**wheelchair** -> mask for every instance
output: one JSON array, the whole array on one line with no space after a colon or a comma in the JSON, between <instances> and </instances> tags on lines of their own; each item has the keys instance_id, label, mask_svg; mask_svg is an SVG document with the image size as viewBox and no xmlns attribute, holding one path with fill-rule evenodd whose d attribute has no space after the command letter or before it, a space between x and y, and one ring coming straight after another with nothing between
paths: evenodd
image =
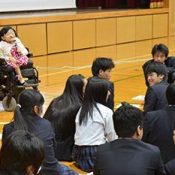
<instances>
[{"instance_id":1,"label":"wheelchair","mask_svg":"<svg viewBox=\"0 0 175 175\"><path fill-rule=\"evenodd\" d=\"M27 83L27 85L19 85L18 83L18 79L16 75L15 70L11 66L6 63L5 59L1 58L0 59L0 100L2 100L2 105L5 111L14 111L16 107L17 103L17 99L20 92L26 88L32 88L37 90L38 88L39 82L40 82L38 77L39 77L38 71L34 66L33 68L33 63L31 59L32 55L31 53L28 55L27 55L29 58L27 65L24 65L20 67L22 76L23 76Z\"/></svg>"}]
</instances>

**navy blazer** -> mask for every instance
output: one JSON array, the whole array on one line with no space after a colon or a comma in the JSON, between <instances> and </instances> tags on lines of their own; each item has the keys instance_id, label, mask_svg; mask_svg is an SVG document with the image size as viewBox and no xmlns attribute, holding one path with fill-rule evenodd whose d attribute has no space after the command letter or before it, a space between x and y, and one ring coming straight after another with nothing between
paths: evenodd
<instances>
[{"instance_id":1,"label":"navy blazer","mask_svg":"<svg viewBox=\"0 0 175 175\"><path fill-rule=\"evenodd\" d=\"M158 146L160 150L164 163L165 163L174 158L175 158L175 146L173 140L173 131L175 127L175 106L169 106L164 109L156 111L148 112L145 117L144 126L144 132L142 140L145 142Z\"/></svg>"},{"instance_id":2,"label":"navy blazer","mask_svg":"<svg viewBox=\"0 0 175 175\"><path fill-rule=\"evenodd\" d=\"M59 175L61 170L60 165L55 157L54 147L55 141L55 136L51 126L50 122L45 119L41 118L37 116L34 116L33 124L32 129L32 133L44 142L45 156L42 167L42 175ZM3 129L2 140L2 142L4 142L10 133L11 134L14 130L14 123L12 122L10 123L5 125Z\"/></svg>"},{"instance_id":3,"label":"navy blazer","mask_svg":"<svg viewBox=\"0 0 175 175\"><path fill-rule=\"evenodd\" d=\"M144 111L145 113L151 111L153 111L165 108L167 106L166 91L167 88L169 84L167 82L163 81L162 81L159 83L154 85L147 88L147 91L145 96Z\"/></svg>"},{"instance_id":4,"label":"navy blazer","mask_svg":"<svg viewBox=\"0 0 175 175\"><path fill-rule=\"evenodd\" d=\"M163 165L158 147L148 144L145 143L139 140L138 140L130 138L126 139L119 139L112 142L101 145L98 147L94 170L94 175L160 175L165 174Z\"/></svg>"}]
</instances>

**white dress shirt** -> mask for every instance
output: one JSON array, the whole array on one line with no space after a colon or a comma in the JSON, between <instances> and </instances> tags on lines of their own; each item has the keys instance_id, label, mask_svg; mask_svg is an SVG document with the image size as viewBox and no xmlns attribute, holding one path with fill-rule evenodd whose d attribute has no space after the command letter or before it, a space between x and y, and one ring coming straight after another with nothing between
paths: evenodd
<instances>
[{"instance_id":1,"label":"white dress shirt","mask_svg":"<svg viewBox=\"0 0 175 175\"><path fill-rule=\"evenodd\" d=\"M79 123L79 119L81 108L79 111L76 116L76 120L75 121L76 125L75 140L75 145L82 146L86 146L99 145L103 144L107 141L109 142L114 140L117 139L117 136L114 129L113 120L112 116L113 114L112 110L105 106L99 103L97 103L97 106L101 113L101 115L98 110L94 107L93 112L93 116L92 118L88 115L87 123L85 125L83 122L81 126Z\"/></svg>"}]
</instances>

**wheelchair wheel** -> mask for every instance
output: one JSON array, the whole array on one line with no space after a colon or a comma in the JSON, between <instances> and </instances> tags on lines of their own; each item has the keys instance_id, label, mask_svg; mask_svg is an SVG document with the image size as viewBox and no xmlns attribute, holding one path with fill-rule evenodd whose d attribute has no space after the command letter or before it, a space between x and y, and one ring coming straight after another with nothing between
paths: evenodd
<instances>
[{"instance_id":1,"label":"wheelchair wheel","mask_svg":"<svg viewBox=\"0 0 175 175\"><path fill-rule=\"evenodd\" d=\"M6 111L11 112L15 110L17 103L16 105L16 101L15 98L6 96L6 97L3 98L2 103L3 107L5 110ZM10 102L9 100L10 97Z\"/></svg>"}]
</instances>

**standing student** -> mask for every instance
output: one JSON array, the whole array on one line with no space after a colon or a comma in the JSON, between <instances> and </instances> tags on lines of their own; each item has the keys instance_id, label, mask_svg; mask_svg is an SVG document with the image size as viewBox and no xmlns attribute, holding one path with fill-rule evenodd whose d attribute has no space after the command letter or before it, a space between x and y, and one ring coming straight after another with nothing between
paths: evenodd
<instances>
[{"instance_id":1,"label":"standing student","mask_svg":"<svg viewBox=\"0 0 175 175\"><path fill-rule=\"evenodd\" d=\"M113 113L112 110L105 106L108 99L109 94L110 94L108 81L94 77L89 79L86 87L83 101L82 106L79 111L76 117L75 123L76 123L75 141L75 145L73 151L73 157L75 161L75 165L84 171L89 172L93 171L94 164L94 160L98 146L106 142L107 141L109 142L114 140L118 137L117 136L114 130L113 121L112 117Z\"/></svg>"},{"instance_id":2,"label":"standing student","mask_svg":"<svg viewBox=\"0 0 175 175\"><path fill-rule=\"evenodd\" d=\"M14 68L16 73L18 77L19 83L21 85L25 85L27 84L23 78L21 73L20 66L25 65L28 63L28 58L27 56L28 52L27 50L22 43L18 37L17 38L16 32L12 27L8 26L7 27L3 27L0 31L0 56L6 60L7 64L8 64Z\"/></svg>"},{"instance_id":3,"label":"standing student","mask_svg":"<svg viewBox=\"0 0 175 175\"><path fill-rule=\"evenodd\" d=\"M78 111L81 106L83 98L83 92L86 85L87 81L84 76L80 75L71 75L67 80L65 88L62 94L54 99L50 104L44 116L44 118L50 121L54 130L57 144L56 148L56 152L55 154L58 160L67 161L72 161L72 151L74 143L75 125L75 118Z\"/></svg>"},{"instance_id":4,"label":"standing student","mask_svg":"<svg viewBox=\"0 0 175 175\"><path fill-rule=\"evenodd\" d=\"M109 83L109 88L110 94L108 98L108 100L106 104L106 106L110 108L112 110L114 110L114 83L110 81L111 77L111 73L112 69L116 66L115 65L112 60L113 59L102 57L98 57L100 58L97 58L93 61L91 69L93 76L96 77L107 80Z\"/></svg>"},{"instance_id":5,"label":"standing student","mask_svg":"<svg viewBox=\"0 0 175 175\"><path fill-rule=\"evenodd\" d=\"M57 159L55 157L55 151L54 153L55 145L55 135L52 128L50 123L48 120L41 118L43 108L44 100L43 96L42 95L39 91L31 89L26 89L20 93L18 101L19 104L17 106L14 114L13 121L8 124L5 125L3 129L2 140L3 144L6 140L9 134L17 130L26 130L32 133L44 142L44 145L45 157L43 162L41 171L42 175L60 175L64 174L69 175L78 175L75 172L70 170L69 168L58 163Z\"/></svg>"},{"instance_id":6,"label":"standing student","mask_svg":"<svg viewBox=\"0 0 175 175\"><path fill-rule=\"evenodd\" d=\"M43 142L32 134L27 131L19 130L21 131L16 131L10 134L5 142L3 142L0 152L0 175L36 175L39 173L40 167L44 158L44 147Z\"/></svg>"},{"instance_id":7,"label":"standing student","mask_svg":"<svg viewBox=\"0 0 175 175\"><path fill-rule=\"evenodd\" d=\"M151 63L147 69L147 70L146 74L149 85L147 89L145 97L144 110L145 113L151 111L153 111L161 109L167 106L167 101L165 93L168 86L168 84L166 81L167 71L165 66L161 63L154 62L152 63Z\"/></svg>"}]
</instances>

